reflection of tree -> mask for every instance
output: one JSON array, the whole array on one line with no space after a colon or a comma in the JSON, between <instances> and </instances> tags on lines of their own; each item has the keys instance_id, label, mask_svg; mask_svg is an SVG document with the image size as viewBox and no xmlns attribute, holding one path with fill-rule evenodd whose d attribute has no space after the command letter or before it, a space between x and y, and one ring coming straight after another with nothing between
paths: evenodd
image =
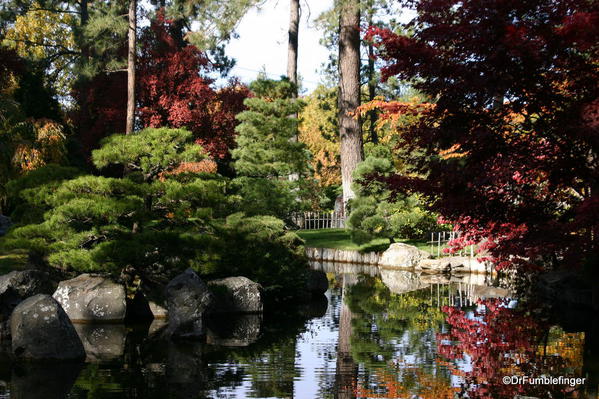
<instances>
[{"instance_id":1,"label":"reflection of tree","mask_svg":"<svg viewBox=\"0 0 599 399\"><path fill-rule=\"evenodd\" d=\"M335 378L335 398L344 399L349 399L355 397L354 387L357 370L357 366L352 356L352 323L353 315L347 302L347 293L353 283L355 282L353 276L345 274L343 277L343 282L341 308L339 320L339 331L337 349L336 371Z\"/></svg>"},{"instance_id":2,"label":"reflection of tree","mask_svg":"<svg viewBox=\"0 0 599 399\"><path fill-rule=\"evenodd\" d=\"M452 398L454 393L449 380L449 373L445 365L439 365L436 360L435 332L440 331L444 324L445 316L434 302L430 290L422 290L401 294L393 294L382 282L380 278L366 277L350 289L346 300L354 313L352 342L352 357L365 366L358 382L357 391L359 397L390 398L408 398L415 394L422 398ZM442 287L443 295L447 294L449 287Z\"/></svg>"},{"instance_id":3,"label":"reflection of tree","mask_svg":"<svg viewBox=\"0 0 599 399\"><path fill-rule=\"evenodd\" d=\"M479 302L479 308L474 312L467 312L454 307L444 307L451 332L438 335L438 347L441 354L452 360L470 358L472 371L464 374L470 398L494 398L513 397L518 394L539 397L562 397L573 388L558 385L526 384L520 385L504 384L502 380L503 376L522 375L533 377L543 375L580 377L580 347L582 341L580 336L566 335L558 330L549 331L549 326L525 310L507 307L507 300L487 299ZM564 346L574 346L566 351Z\"/></svg>"},{"instance_id":4,"label":"reflection of tree","mask_svg":"<svg viewBox=\"0 0 599 399\"><path fill-rule=\"evenodd\" d=\"M293 397L294 385L294 380L300 376L300 372L295 367L296 337L290 337L274 345L266 352L257 357L248 359L250 362L246 369L246 373L251 376L252 384L252 392L249 397L279 397L289 398Z\"/></svg>"}]
</instances>

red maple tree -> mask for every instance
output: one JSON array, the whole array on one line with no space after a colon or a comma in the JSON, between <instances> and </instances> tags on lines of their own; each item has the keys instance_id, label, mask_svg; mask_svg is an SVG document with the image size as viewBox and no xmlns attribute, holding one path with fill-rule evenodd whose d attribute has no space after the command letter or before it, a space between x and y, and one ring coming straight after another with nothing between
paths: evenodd
<instances>
[{"instance_id":1,"label":"red maple tree","mask_svg":"<svg viewBox=\"0 0 599 399\"><path fill-rule=\"evenodd\" d=\"M229 159L229 151L234 145L235 128L238 122L234 117L244 109L243 100L249 96L249 89L232 78L226 86L216 89L214 80L208 76L217 69L209 60L202 51L182 40L181 25L164 17L160 11L149 27L142 31L139 42L140 55L137 64L137 127L185 127L195 134L197 143L203 146L213 158L226 163ZM80 105L73 118L84 153L88 155L98 144L101 139L111 134L124 132L126 115L126 72L98 74L74 94Z\"/></svg>"},{"instance_id":2,"label":"red maple tree","mask_svg":"<svg viewBox=\"0 0 599 399\"><path fill-rule=\"evenodd\" d=\"M410 175L387 178L371 176L386 181L396 191L419 191L428 195L435 209L464 233L457 246L473 241L485 243L481 249L489 250L498 267L517 265L536 267L567 262L576 264L596 252L599 229L599 188L598 151L599 77L597 65L599 58L599 2L581 0L405 0L404 5L415 9L417 16L407 27L408 35L400 35L388 30L372 28L366 37L374 41L386 65L382 71L384 77L395 76L411 82L414 87L434 100L434 106L421 110L419 121L403 132L403 145L415 155L420 154Z\"/></svg>"},{"instance_id":3,"label":"red maple tree","mask_svg":"<svg viewBox=\"0 0 599 399\"><path fill-rule=\"evenodd\" d=\"M197 141L216 159L229 159L229 151L234 145L235 127L237 123L235 116L244 109L243 100L249 96L249 89L232 79L226 87L219 89L213 88L214 80L207 76L215 69L205 54L195 46L183 43L179 39L181 26L165 18L163 13L159 13L150 26L141 36L141 53L138 64L140 77L138 81L139 94L138 98L140 123L145 127L169 126L175 128L185 127L194 133Z\"/></svg>"}]
</instances>

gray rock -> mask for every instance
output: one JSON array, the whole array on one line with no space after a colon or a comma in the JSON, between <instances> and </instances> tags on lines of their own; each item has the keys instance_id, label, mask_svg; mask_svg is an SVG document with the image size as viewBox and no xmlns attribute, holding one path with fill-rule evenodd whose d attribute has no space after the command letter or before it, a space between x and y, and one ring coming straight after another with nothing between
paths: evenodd
<instances>
[{"instance_id":1,"label":"gray rock","mask_svg":"<svg viewBox=\"0 0 599 399\"><path fill-rule=\"evenodd\" d=\"M14 271L4 275L0 276L0 335L1 339L10 339L10 329L8 323L10 316L17 305L25 299L34 295L41 294L51 294L54 286L50 283L48 275L37 270L26 270L24 271Z\"/></svg>"},{"instance_id":2,"label":"gray rock","mask_svg":"<svg viewBox=\"0 0 599 399\"><path fill-rule=\"evenodd\" d=\"M208 287L193 270L189 269L170 281L166 288L166 298L169 317L169 323L165 333L167 337L175 339L196 339L204 336L205 332L204 315L212 304L213 297Z\"/></svg>"},{"instance_id":3,"label":"gray rock","mask_svg":"<svg viewBox=\"0 0 599 399\"><path fill-rule=\"evenodd\" d=\"M15 309L11 317L10 323L12 340L12 350L15 357L19 359L40 360L81 360L85 358L85 350L79 337L67 315L58 302L48 295L39 294L22 301Z\"/></svg>"},{"instance_id":4,"label":"gray rock","mask_svg":"<svg viewBox=\"0 0 599 399\"><path fill-rule=\"evenodd\" d=\"M428 252L420 250L416 247L402 243L394 243L383 253L379 260L379 266L385 267L404 268L416 268L421 260L431 258L431 256Z\"/></svg>"},{"instance_id":5,"label":"gray rock","mask_svg":"<svg viewBox=\"0 0 599 399\"><path fill-rule=\"evenodd\" d=\"M73 279L60 282L53 296L62 306L72 321L77 322L121 322L125 319L126 313L126 298L124 286L116 283L105 277L87 274L83 274Z\"/></svg>"},{"instance_id":6,"label":"gray rock","mask_svg":"<svg viewBox=\"0 0 599 399\"><path fill-rule=\"evenodd\" d=\"M321 295L325 293L329 288L329 284L328 279L325 272L317 270L309 270L307 280L307 289L311 294L316 295Z\"/></svg>"},{"instance_id":7,"label":"gray rock","mask_svg":"<svg viewBox=\"0 0 599 399\"><path fill-rule=\"evenodd\" d=\"M100 362L111 361L122 357L124 353L127 330L123 324L75 324L74 327L82 342L86 353L86 360L90 362Z\"/></svg>"},{"instance_id":8,"label":"gray rock","mask_svg":"<svg viewBox=\"0 0 599 399\"><path fill-rule=\"evenodd\" d=\"M214 313L261 313L263 309L262 286L245 277L232 277L210 281L208 284L215 298L213 310Z\"/></svg>"}]
</instances>

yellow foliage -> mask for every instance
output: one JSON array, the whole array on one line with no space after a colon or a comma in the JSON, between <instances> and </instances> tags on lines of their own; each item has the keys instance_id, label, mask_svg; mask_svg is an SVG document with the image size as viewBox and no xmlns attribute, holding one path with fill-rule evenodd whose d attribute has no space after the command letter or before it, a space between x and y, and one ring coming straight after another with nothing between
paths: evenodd
<instances>
[{"instance_id":1,"label":"yellow foliage","mask_svg":"<svg viewBox=\"0 0 599 399\"><path fill-rule=\"evenodd\" d=\"M72 27L77 23L72 14L54 12L42 10L40 4L34 3L27 13L17 17L13 26L7 30L3 43L7 47L15 49L20 56L37 61L53 58L50 70L50 78L52 83L60 94L67 95L69 88L69 78L68 73L70 62L68 58L60 55L74 51L75 41Z\"/></svg>"},{"instance_id":2,"label":"yellow foliage","mask_svg":"<svg viewBox=\"0 0 599 399\"><path fill-rule=\"evenodd\" d=\"M311 162L316 178L321 186L328 186L342 183L341 182L340 157L339 159L340 147L336 127L333 122L337 117L337 112L336 97L333 91L320 86L311 94L305 98L306 105L300 115L299 140L306 145L313 155Z\"/></svg>"}]
</instances>

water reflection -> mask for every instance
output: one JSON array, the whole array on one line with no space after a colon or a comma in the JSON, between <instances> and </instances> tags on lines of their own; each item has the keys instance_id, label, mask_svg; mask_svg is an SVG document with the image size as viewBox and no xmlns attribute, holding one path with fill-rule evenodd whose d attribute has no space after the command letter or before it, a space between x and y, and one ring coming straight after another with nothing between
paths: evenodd
<instances>
[{"instance_id":1,"label":"water reflection","mask_svg":"<svg viewBox=\"0 0 599 399\"><path fill-rule=\"evenodd\" d=\"M372 398L513 398L517 395L545 398L597 398L599 367L597 347L598 319L542 309L521 299L517 300L509 290L495 286L496 281L485 276L417 274L348 264L322 264L314 266L329 273L331 287L327 294L311 303L262 316L248 315L209 320L206 343L173 343L162 340L163 320L146 326L94 325L76 326L88 354L87 364L55 367L13 365L0 360L0 392L2 397L18 398L61 397L78 398ZM505 385L501 378L506 375L540 375L588 377L587 384L573 388L562 385Z\"/></svg>"}]
</instances>

